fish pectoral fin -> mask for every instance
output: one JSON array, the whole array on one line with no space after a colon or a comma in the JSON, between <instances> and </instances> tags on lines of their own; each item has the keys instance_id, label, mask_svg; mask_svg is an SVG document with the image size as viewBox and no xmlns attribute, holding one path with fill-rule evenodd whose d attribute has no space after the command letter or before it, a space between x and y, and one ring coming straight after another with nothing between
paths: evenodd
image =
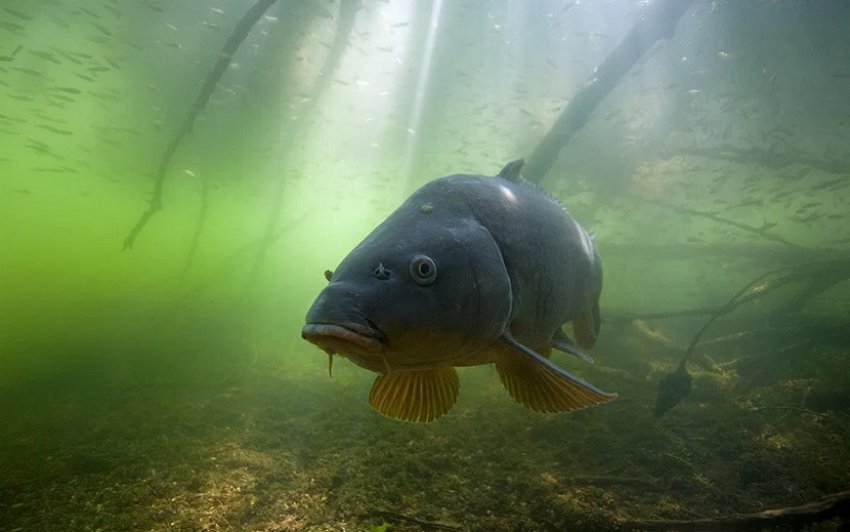
<instances>
[{"instance_id":1,"label":"fish pectoral fin","mask_svg":"<svg viewBox=\"0 0 850 532\"><path fill-rule=\"evenodd\" d=\"M585 349L591 349L594 345L597 339L601 323L598 301L594 301L585 308L572 322L577 345Z\"/></svg>"},{"instance_id":2,"label":"fish pectoral fin","mask_svg":"<svg viewBox=\"0 0 850 532\"><path fill-rule=\"evenodd\" d=\"M578 409L612 400L617 395L602 391L590 384L564 370L534 351L519 343L509 336L503 335L502 339L511 349L501 350L496 357L495 365L503 385L516 401L533 410L541 412L560 412Z\"/></svg>"},{"instance_id":3,"label":"fish pectoral fin","mask_svg":"<svg viewBox=\"0 0 850 532\"><path fill-rule=\"evenodd\" d=\"M578 346L562 331L559 328L555 333L552 342L552 347L558 350L572 355L584 361L592 364L594 362L593 358Z\"/></svg>"},{"instance_id":4,"label":"fish pectoral fin","mask_svg":"<svg viewBox=\"0 0 850 532\"><path fill-rule=\"evenodd\" d=\"M381 414L388 417L413 422L430 422L447 413L454 405L458 396L459 382L456 370L452 367L441 367L423 370L400 371L379 375L373 384L369 398L370 405Z\"/></svg>"}]
</instances>

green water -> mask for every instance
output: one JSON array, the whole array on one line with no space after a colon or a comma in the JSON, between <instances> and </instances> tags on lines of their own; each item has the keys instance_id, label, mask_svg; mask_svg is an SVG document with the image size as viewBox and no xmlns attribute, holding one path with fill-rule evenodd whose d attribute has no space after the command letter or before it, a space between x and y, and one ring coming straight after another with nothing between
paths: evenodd
<instances>
[{"instance_id":1,"label":"green water","mask_svg":"<svg viewBox=\"0 0 850 532\"><path fill-rule=\"evenodd\" d=\"M529 155L640 16L642 2L483 1L449 2L278 0L253 23L196 117L192 105L251 1L1 0L0 19L0 530L371 530L386 524L393 530L612 530L636 521L714 519L800 505L850 489L850 227L850 103L850 10L845 2L695 2L676 24L672 38L659 41L613 86L541 181L595 237L605 270L602 332L591 365L557 354L556 363L620 397L612 403L572 413L543 415L527 410L509 398L492 366L460 368L461 396L450 414L426 426L389 420L372 411L367 400L374 375L336 356L331 378L325 353L300 338L305 312L343 256L420 184L456 171L493 175L509 160ZM686 361L693 389L663 416L653 416L659 381L675 369L700 328L751 281L784 266L738 305L718 314ZM125 240L150 203L165 151L179 140L162 176L162 205L126 250ZM823 521L807 516L797 526L838 530L841 518ZM182 124L194 115L191 131L178 137Z\"/></svg>"}]
</instances>

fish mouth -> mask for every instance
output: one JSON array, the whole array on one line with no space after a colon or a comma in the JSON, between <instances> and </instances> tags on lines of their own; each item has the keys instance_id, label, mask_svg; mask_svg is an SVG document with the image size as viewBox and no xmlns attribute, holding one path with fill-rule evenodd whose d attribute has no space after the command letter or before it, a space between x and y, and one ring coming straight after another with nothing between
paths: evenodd
<instances>
[{"instance_id":1,"label":"fish mouth","mask_svg":"<svg viewBox=\"0 0 850 532\"><path fill-rule=\"evenodd\" d=\"M302 338L318 346L330 354L342 353L346 354L353 352L370 354L383 352L385 348L385 337L373 324L366 325L355 323L328 323L314 322L305 324L301 332Z\"/></svg>"}]
</instances>

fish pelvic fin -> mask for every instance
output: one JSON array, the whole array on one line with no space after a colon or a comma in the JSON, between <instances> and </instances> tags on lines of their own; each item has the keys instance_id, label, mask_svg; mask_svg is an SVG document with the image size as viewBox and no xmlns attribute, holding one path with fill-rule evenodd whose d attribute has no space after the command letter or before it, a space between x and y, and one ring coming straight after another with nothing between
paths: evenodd
<instances>
[{"instance_id":1,"label":"fish pelvic fin","mask_svg":"<svg viewBox=\"0 0 850 532\"><path fill-rule=\"evenodd\" d=\"M456 371L453 367L441 367L423 370L396 371L378 376L372 386L369 398L370 405L382 415L396 419L413 422L430 422L447 413L456 404L459 388L459 381Z\"/></svg>"},{"instance_id":2,"label":"fish pelvic fin","mask_svg":"<svg viewBox=\"0 0 850 532\"><path fill-rule=\"evenodd\" d=\"M552 347L558 350L572 355L588 363L594 363L593 358L578 346L562 331L559 329L555 331L552 342Z\"/></svg>"},{"instance_id":3,"label":"fish pelvic fin","mask_svg":"<svg viewBox=\"0 0 850 532\"><path fill-rule=\"evenodd\" d=\"M601 320L598 302L599 301L595 300L586 306L584 310L577 316L572 321L576 342L580 347L588 350L593 347L597 339L601 324Z\"/></svg>"},{"instance_id":4,"label":"fish pelvic fin","mask_svg":"<svg viewBox=\"0 0 850 532\"><path fill-rule=\"evenodd\" d=\"M615 398L616 394L607 393L562 369L538 353L519 343L508 335L502 335L503 344L496 357L495 365L503 385L514 399L528 408L540 412L559 412L575 410L609 401Z\"/></svg>"}]
</instances>

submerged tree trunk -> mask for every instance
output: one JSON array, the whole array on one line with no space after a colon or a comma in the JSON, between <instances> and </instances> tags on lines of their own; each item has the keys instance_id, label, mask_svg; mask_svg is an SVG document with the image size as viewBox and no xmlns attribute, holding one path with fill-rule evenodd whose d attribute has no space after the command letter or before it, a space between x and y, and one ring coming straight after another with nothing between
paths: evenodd
<instances>
[{"instance_id":1,"label":"submerged tree trunk","mask_svg":"<svg viewBox=\"0 0 850 532\"><path fill-rule=\"evenodd\" d=\"M592 78L573 98L565 108L531 155L527 157L523 174L525 178L538 184L555 163L561 150L586 123L589 117L599 104L619 83L632 66L638 62L652 47L659 40L670 38L678 21L694 0L659 0L649 6L624 38L596 69Z\"/></svg>"}]
</instances>

